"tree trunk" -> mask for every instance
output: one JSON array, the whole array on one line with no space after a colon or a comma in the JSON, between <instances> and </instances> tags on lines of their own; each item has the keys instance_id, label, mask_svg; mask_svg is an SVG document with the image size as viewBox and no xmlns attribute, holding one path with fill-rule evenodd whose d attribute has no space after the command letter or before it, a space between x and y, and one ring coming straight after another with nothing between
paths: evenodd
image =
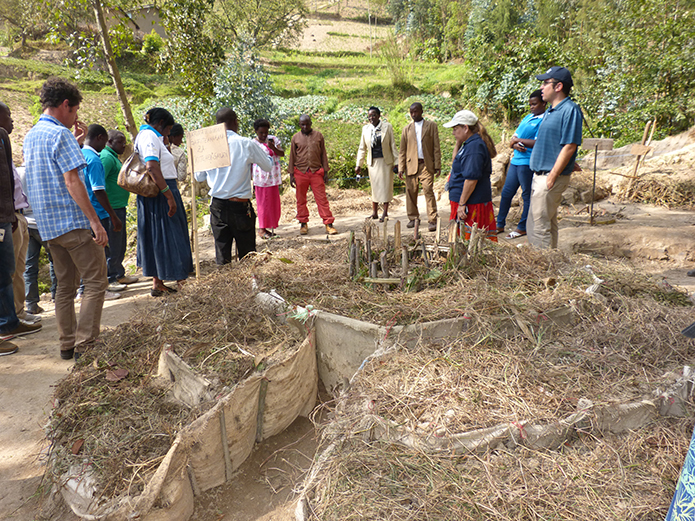
<instances>
[{"instance_id":1,"label":"tree trunk","mask_svg":"<svg viewBox=\"0 0 695 521\"><path fill-rule=\"evenodd\" d=\"M107 65L119 98L119 100L126 125L126 129L130 134L134 140L137 134L137 129L119 71L115 62L102 7L101 0L91 0L94 10L98 26Z\"/></svg>"}]
</instances>

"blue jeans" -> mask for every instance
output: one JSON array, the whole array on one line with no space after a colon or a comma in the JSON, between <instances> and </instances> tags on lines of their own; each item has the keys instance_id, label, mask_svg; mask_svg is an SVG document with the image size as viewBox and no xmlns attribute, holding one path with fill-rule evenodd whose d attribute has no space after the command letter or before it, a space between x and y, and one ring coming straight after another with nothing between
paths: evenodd
<instances>
[{"instance_id":1,"label":"blue jeans","mask_svg":"<svg viewBox=\"0 0 695 521\"><path fill-rule=\"evenodd\" d=\"M17 317L14 302L14 296L12 279L15 268L15 262L11 223L0 223L0 229L4 230L4 238L0 245L0 333L7 333L15 329L19 324L19 320Z\"/></svg>"},{"instance_id":2,"label":"blue jeans","mask_svg":"<svg viewBox=\"0 0 695 521\"><path fill-rule=\"evenodd\" d=\"M118 232L113 231L113 226L109 225L106 229L108 236L108 247L106 250L107 255L108 277L110 283L117 282L117 280L125 276L125 269L122 263L126 252L126 241L127 237L126 226L126 208L118 208L113 211L122 223L122 230Z\"/></svg>"},{"instance_id":3,"label":"blue jeans","mask_svg":"<svg viewBox=\"0 0 695 521\"><path fill-rule=\"evenodd\" d=\"M504 186L501 193L500 205L497 218L497 229L504 229L511 202L519 187L521 186L522 190L523 207L522 216L517 226L518 231L526 232L526 223L530 206L531 189L533 177L533 173L528 165L516 165L510 164L508 169Z\"/></svg>"},{"instance_id":4,"label":"blue jeans","mask_svg":"<svg viewBox=\"0 0 695 521\"><path fill-rule=\"evenodd\" d=\"M53 261L50 251L46 243L43 242L37 229L29 228L29 243L26 260L26 267L24 275L25 287L25 300L27 304L37 304L39 301L39 289L38 284L39 262L40 253L43 246L46 250L49 261L49 270L51 282L51 292L52 298L55 298L57 285L57 281L54 270Z\"/></svg>"}]
</instances>

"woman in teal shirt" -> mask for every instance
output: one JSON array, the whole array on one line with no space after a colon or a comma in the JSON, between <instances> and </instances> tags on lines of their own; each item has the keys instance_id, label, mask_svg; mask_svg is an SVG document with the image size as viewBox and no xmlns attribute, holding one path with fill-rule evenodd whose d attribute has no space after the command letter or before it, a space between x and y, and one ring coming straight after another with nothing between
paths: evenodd
<instances>
[{"instance_id":1,"label":"woman in teal shirt","mask_svg":"<svg viewBox=\"0 0 695 521\"><path fill-rule=\"evenodd\" d=\"M503 233L505 228L506 220L512 200L521 185L522 190L523 208L522 215L516 229L507 235L506 239L514 239L526 235L526 224L530 203L531 189L533 174L529 166L531 153L546 106L540 90L536 90L530 95L529 102L531 113L523 118L511 140L510 147L514 150L507 173L505 183L502 190L499 210L497 218L497 233Z\"/></svg>"}]
</instances>

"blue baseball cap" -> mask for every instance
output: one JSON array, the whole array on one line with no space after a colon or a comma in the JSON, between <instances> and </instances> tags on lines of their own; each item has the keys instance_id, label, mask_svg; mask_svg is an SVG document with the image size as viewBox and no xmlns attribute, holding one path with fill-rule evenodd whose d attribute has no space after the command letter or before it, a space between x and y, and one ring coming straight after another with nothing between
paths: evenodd
<instances>
[{"instance_id":1,"label":"blue baseball cap","mask_svg":"<svg viewBox=\"0 0 695 521\"><path fill-rule=\"evenodd\" d=\"M546 71L546 73L535 76L537 80L544 81L550 79L556 80L563 83L564 85L573 86L573 83L571 75L568 69L558 66L553 66Z\"/></svg>"}]
</instances>

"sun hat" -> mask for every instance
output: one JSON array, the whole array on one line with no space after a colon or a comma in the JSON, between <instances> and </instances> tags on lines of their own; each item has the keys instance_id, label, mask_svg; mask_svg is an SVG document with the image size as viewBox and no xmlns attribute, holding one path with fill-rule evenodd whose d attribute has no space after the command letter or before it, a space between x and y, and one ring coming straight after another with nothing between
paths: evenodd
<instances>
[{"instance_id":1,"label":"sun hat","mask_svg":"<svg viewBox=\"0 0 695 521\"><path fill-rule=\"evenodd\" d=\"M472 112L468 110L462 110L455 114L451 121L442 125L446 128L450 128L454 127L458 125L465 125L470 126L475 125L478 121L477 116Z\"/></svg>"}]
</instances>

